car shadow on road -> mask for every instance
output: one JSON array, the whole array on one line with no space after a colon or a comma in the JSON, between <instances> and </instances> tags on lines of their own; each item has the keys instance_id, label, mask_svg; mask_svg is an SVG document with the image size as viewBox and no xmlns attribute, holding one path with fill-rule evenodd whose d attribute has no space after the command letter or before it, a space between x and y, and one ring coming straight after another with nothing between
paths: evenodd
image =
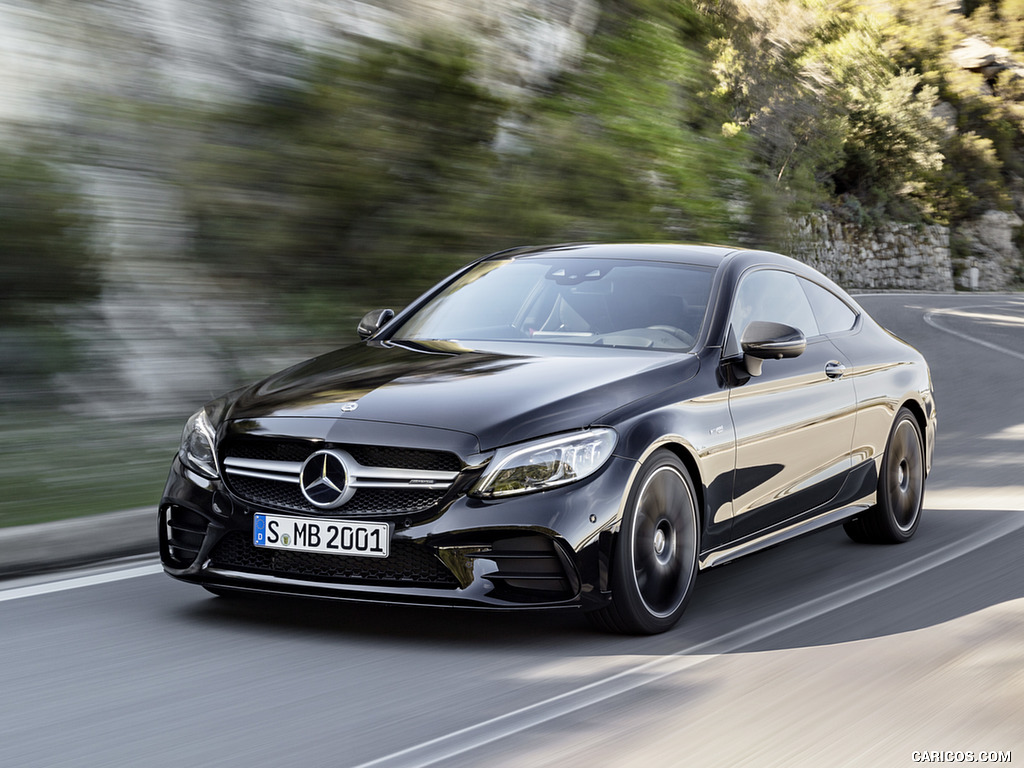
<instances>
[{"instance_id":1,"label":"car shadow on road","mask_svg":"<svg viewBox=\"0 0 1024 768\"><path fill-rule=\"evenodd\" d=\"M916 538L900 546L864 546L848 541L841 528L833 528L700 574L694 598L678 627L652 638L606 635L592 628L580 610L497 611L349 603L275 596L216 597L198 592L178 609L185 620L223 628L288 635L315 635L401 647L502 650L561 646L568 652L583 654L650 654L742 652L845 643L933 626L1024 596L1024 579L1020 578L1016 555L1024 544L1024 529L1019 529L951 559L948 555L979 528L1022 516L1020 512L941 511L928 514Z\"/></svg>"}]
</instances>

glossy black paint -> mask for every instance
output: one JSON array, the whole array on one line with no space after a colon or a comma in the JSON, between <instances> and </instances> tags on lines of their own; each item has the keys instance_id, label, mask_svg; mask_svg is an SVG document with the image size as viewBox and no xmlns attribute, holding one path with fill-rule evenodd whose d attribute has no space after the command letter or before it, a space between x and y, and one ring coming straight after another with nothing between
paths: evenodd
<instances>
[{"instance_id":1,"label":"glossy black paint","mask_svg":"<svg viewBox=\"0 0 1024 768\"><path fill-rule=\"evenodd\" d=\"M588 425L615 407L689 379L697 372L697 360L693 355L575 346L560 346L557 355L539 356L537 345L511 342L479 342L471 350L451 342L392 342L373 340L324 355L292 368L242 392L226 413L229 420L287 417L340 417L339 402L359 402L352 419L418 425L468 432L478 437L478 450L488 450L534 437Z\"/></svg>"},{"instance_id":2,"label":"glossy black paint","mask_svg":"<svg viewBox=\"0 0 1024 768\"><path fill-rule=\"evenodd\" d=\"M660 447L676 452L692 478L700 511L700 555L703 568L858 514L873 503L878 469L892 420L902 405L914 412L925 438L925 465L930 469L936 421L928 367L919 353L878 326L845 292L810 268L777 254L700 246L591 245L515 251L516 258L546 255L681 262L715 269L708 307L692 352L507 342L401 341L401 325L436 294L474 268L472 264L438 285L365 341L307 361L209 404L206 410L216 430L221 476L205 479L175 458L160 506L161 555L168 574L215 589L263 591L347 599L486 607L600 607L608 601L615 541L630 488L644 460ZM348 575L282 575L273 556L246 566L223 567L217 554L230 540L239 559L237 539L252 536L252 514L281 508L248 500L224 476L224 445L260 440L321 446L373 446L447 453L457 458L458 476L441 497L414 511L380 510L362 518L390 524L393 545L406 548L429 578L371 574L359 562ZM842 332L807 334L804 352L790 359L764 361L761 374L753 377L729 323L736 289L743 276L762 269L783 270L824 288L856 312L856 324ZM613 458L592 476L559 488L490 501L467 495L498 448L536 438L597 426L612 427L618 436ZM533 581L515 578L531 563ZM344 506L331 516L345 519Z\"/></svg>"}]
</instances>

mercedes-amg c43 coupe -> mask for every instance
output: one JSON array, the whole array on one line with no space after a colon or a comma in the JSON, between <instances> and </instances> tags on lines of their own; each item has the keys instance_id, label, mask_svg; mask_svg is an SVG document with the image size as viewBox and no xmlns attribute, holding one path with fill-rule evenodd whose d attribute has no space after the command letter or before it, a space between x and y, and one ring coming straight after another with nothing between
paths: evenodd
<instances>
[{"instance_id":1,"label":"mercedes-amg c43 coupe","mask_svg":"<svg viewBox=\"0 0 1024 768\"><path fill-rule=\"evenodd\" d=\"M360 342L304 362L207 404L189 419L159 507L160 548L165 572L218 594L267 593L361 601L505 609L580 608L604 629L630 633L660 633L678 622L692 594L699 571L836 523L859 543L899 543L911 538L919 524L936 431L936 412L928 366L920 353L882 328L842 288L809 267L777 253L720 247L656 244L574 244L503 251L465 266L401 311L375 310L359 323Z\"/></svg>"}]
</instances>

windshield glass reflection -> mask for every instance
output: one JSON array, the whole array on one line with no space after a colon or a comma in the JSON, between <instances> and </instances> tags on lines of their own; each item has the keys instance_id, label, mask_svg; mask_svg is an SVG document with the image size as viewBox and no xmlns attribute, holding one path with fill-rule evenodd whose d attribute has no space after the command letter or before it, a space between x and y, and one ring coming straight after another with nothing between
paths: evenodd
<instances>
[{"instance_id":1,"label":"windshield glass reflection","mask_svg":"<svg viewBox=\"0 0 1024 768\"><path fill-rule=\"evenodd\" d=\"M712 270L703 267L654 261L544 257L484 261L452 283L400 326L392 337L397 341L519 341L681 351L692 349L704 318L710 290Z\"/></svg>"}]
</instances>

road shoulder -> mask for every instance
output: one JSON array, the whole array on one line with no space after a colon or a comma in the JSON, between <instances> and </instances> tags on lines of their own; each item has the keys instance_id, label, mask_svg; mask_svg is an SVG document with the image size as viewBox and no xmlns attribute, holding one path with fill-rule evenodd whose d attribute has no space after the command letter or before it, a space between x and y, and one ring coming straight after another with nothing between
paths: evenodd
<instances>
[{"instance_id":1,"label":"road shoulder","mask_svg":"<svg viewBox=\"0 0 1024 768\"><path fill-rule=\"evenodd\" d=\"M45 523L25 525L0 529L0 577L21 576L133 555L155 553L158 549L155 508L145 507L135 509Z\"/></svg>"}]
</instances>

